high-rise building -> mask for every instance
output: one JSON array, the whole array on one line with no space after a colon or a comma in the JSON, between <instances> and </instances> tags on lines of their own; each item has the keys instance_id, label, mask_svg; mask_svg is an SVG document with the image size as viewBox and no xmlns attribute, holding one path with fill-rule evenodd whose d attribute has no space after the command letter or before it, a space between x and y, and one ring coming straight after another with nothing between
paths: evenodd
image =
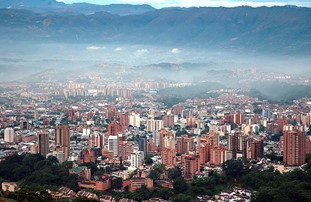
<instances>
[{"instance_id":1,"label":"high-rise building","mask_svg":"<svg viewBox=\"0 0 311 202\"><path fill-rule=\"evenodd\" d=\"M216 147L219 146L219 141L220 143L219 139L220 135L218 132L210 131L208 134L208 141L212 147Z\"/></svg>"},{"instance_id":2,"label":"high-rise building","mask_svg":"<svg viewBox=\"0 0 311 202\"><path fill-rule=\"evenodd\" d=\"M55 144L56 146L60 146L65 154L65 159L67 160L70 154L70 136L69 129L68 125L57 125L55 131Z\"/></svg>"},{"instance_id":3,"label":"high-rise building","mask_svg":"<svg viewBox=\"0 0 311 202\"><path fill-rule=\"evenodd\" d=\"M12 128L6 128L4 131L4 141L7 142L14 142L14 129Z\"/></svg>"},{"instance_id":4,"label":"high-rise building","mask_svg":"<svg viewBox=\"0 0 311 202\"><path fill-rule=\"evenodd\" d=\"M297 166L301 165L305 163L305 149L306 143L305 132L301 131L284 131L283 139L284 143L283 148L284 146L284 154L283 159L286 164L292 166Z\"/></svg>"},{"instance_id":5,"label":"high-rise building","mask_svg":"<svg viewBox=\"0 0 311 202\"><path fill-rule=\"evenodd\" d=\"M79 156L78 161L79 164L92 162L95 163L96 161L96 156L95 151L94 149L86 150L88 149L84 149L80 152Z\"/></svg>"},{"instance_id":6,"label":"high-rise building","mask_svg":"<svg viewBox=\"0 0 311 202\"><path fill-rule=\"evenodd\" d=\"M153 131L153 140L155 148L158 148L160 144L161 140L160 142L160 132L158 131Z\"/></svg>"},{"instance_id":7,"label":"high-rise building","mask_svg":"<svg viewBox=\"0 0 311 202\"><path fill-rule=\"evenodd\" d=\"M238 124L240 125L244 123L244 115L239 112L235 113L234 112L233 119L233 123Z\"/></svg>"},{"instance_id":8,"label":"high-rise building","mask_svg":"<svg viewBox=\"0 0 311 202\"><path fill-rule=\"evenodd\" d=\"M113 152L114 157L115 156L118 156L118 136L109 136L108 141L108 150L109 152Z\"/></svg>"},{"instance_id":9,"label":"high-rise building","mask_svg":"<svg viewBox=\"0 0 311 202\"><path fill-rule=\"evenodd\" d=\"M183 105L178 104L178 105L173 106L173 109L174 115L181 115L183 111L185 108Z\"/></svg>"},{"instance_id":10,"label":"high-rise building","mask_svg":"<svg viewBox=\"0 0 311 202\"><path fill-rule=\"evenodd\" d=\"M199 154L199 163L202 164L203 164L209 161L210 159L210 145L206 143L201 143L198 148Z\"/></svg>"},{"instance_id":11,"label":"high-rise building","mask_svg":"<svg viewBox=\"0 0 311 202\"><path fill-rule=\"evenodd\" d=\"M175 150L175 143L174 136L165 136L164 139L163 144L164 142L163 146L166 148L170 149Z\"/></svg>"},{"instance_id":12,"label":"high-rise building","mask_svg":"<svg viewBox=\"0 0 311 202\"><path fill-rule=\"evenodd\" d=\"M131 156L131 166L139 169L143 164L144 158L144 153L141 151L136 151L132 153Z\"/></svg>"},{"instance_id":13,"label":"high-rise building","mask_svg":"<svg viewBox=\"0 0 311 202\"><path fill-rule=\"evenodd\" d=\"M176 162L176 151L168 148L163 148L161 152L161 157L162 165L163 163L166 167L167 168L171 168L175 166Z\"/></svg>"},{"instance_id":14,"label":"high-rise building","mask_svg":"<svg viewBox=\"0 0 311 202\"><path fill-rule=\"evenodd\" d=\"M174 137L173 133L171 131L169 132L165 129L161 129L159 133L159 137L158 135L157 139L155 139L156 145L158 142L159 151L163 150L161 149L164 148L164 138L168 136Z\"/></svg>"},{"instance_id":15,"label":"high-rise building","mask_svg":"<svg viewBox=\"0 0 311 202\"><path fill-rule=\"evenodd\" d=\"M39 132L38 137L38 143L39 149L39 153L45 157L46 157L46 156L49 152L49 134L46 132Z\"/></svg>"},{"instance_id":16,"label":"high-rise building","mask_svg":"<svg viewBox=\"0 0 311 202\"><path fill-rule=\"evenodd\" d=\"M176 162L176 157L175 142L173 134L170 132L166 133L162 133L164 137L163 136L163 140L161 144L161 151L160 149L162 163L168 168L171 168L175 166Z\"/></svg>"},{"instance_id":17,"label":"high-rise building","mask_svg":"<svg viewBox=\"0 0 311 202\"><path fill-rule=\"evenodd\" d=\"M186 123L187 121L187 126L191 126L189 127L194 128L196 125L196 118L191 115L188 117L187 116Z\"/></svg>"},{"instance_id":18,"label":"high-rise building","mask_svg":"<svg viewBox=\"0 0 311 202\"><path fill-rule=\"evenodd\" d=\"M232 151L232 158L235 159L237 158L237 152L239 152L242 150L240 149L242 146L242 142L240 140L242 139L239 133L237 132L232 133L234 134L229 134L228 139L228 150L231 151Z\"/></svg>"},{"instance_id":19,"label":"high-rise building","mask_svg":"<svg viewBox=\"0 0 311 202\"><path fill-rule=\"evenodd\" d=\"M111 122L108 126L108 136L116 136L120 133L122 132L122 128L120 124L118 124L115 120Z\"/></svg>"},{"instance_id":20,"label":"high-rise building","mask_svg":"<svg viewBox=\"0 0 311 202\"><path fill-rule=\"evenodd\" d=\"M139 151L142 151L144 155L144 158L147 154L147 137L145 136L140 136L138 140Z\"/></svg>"},{"instance_id":21,"label":"high-rise building","mask_svg":"<svg viewBox=\"0 0 311 202\"><path fill-rule=\"evenodd\" d=\"M226 152L226 149L223 147L220 146L218 147L211 148L210 153L210 163L213 165L220 165L226 161L230 159L227 158Z\"/></svg>"},{"instance_id":22,"label":"high-rise building","mask_svg":"<svg viewBox=\"0 0 311 202\"><path fill-rule=\"evenodd\" d=\"M157 151L157 148L155 144L154 145L154 141L153 138L149 138L147 142L147 153L152 153Z\"/></svg>"},{"instance_id":23,"label":"high-rise building","mask_svg":"<svg viewBox=\"0 0 311 202\"><path fill-rule=\"evenodd\" d=\"M163 121L162 120L158 120L151 119L147 120L146 126L146 130L149 132L157 131L158 130L162 129L163 125Z\"/></svg>"},{"instance_id":24,"label":"high-rise building","mask_svg":"<svg viewBox=\"0 0 311 202\"><path fill-rule=\"evenodd\" d=\"M163 127L169 127L173 128L174 126L174 119L175 119L174 115L166 115L162 117L163 125Z\"/></svg>"},{"instance_id":25,"label":"high-rise building","mask_svg":"<svg viewBox=\"0 0 311 202\"><path fill-rule=\"evenodd\" d=\"M129 118L128 113L123 113L125 114L120 114L120 123L122 130L128 129L127 128L129 125Z\"/></svg>"},{"instance_id":26,"label":"high-rise building","mask_svg":"<svg viewBox=\"0 0 311 202\"><path fill-rule=\"evenodd\" d=\"M256 160L259 158L262 158L263 157L264 149L263 140L255 140L255 138L251 144L251 159Z\"/></svg>"},{"instance_id":27,"label":"high-rise building","mask_svg":"<svg viewBox=\"0 0 311 202\"><path fill-rule=\"evenodd\" d=\"M129 125L132 125L134 127L138 127L136 128L140 127L140 115L135 113L132 113L132 114L128 116Z\"/></svg>"},{"instance_id":28,"label":"high-rise building","mask_svg":"<svg viewBox=\"0 0 311 202\"><path fill-rule=\"evenodd\" d=\"M193 150L194 140L192 137L184 136L184 135L180 137L178 137L176 138L177 144L177 153L180 154L184 154L190 152L194 151Z\"/></svg>"},{"instance_id":29,"label":"high-rise building","mask_svg":"<svg viewBox=\"0 0 311 202\"><path fill-rule=\"evenodd\" d=\"M127 142L129 141L119 141L118 144L119 144L118 151L119 149L118 153L119 157L123 160L128 160L130 156L133 151L133 142L131 141Z\"/></svg>"},{"instance_id":30,"label":"high-rise building","mask_svg":"<svg viewBox=\"0 0 311 202\"><path fill-rule=\"evenodd\" d=\"M199 157L194 155L186 155L183 160L184 170L183 174L186 181L187 180L191 180L193 176L194 176L197 171L200 171L199 161Z\"/></svg>"},{"instance_id":31,"label":"high-rise building","mask_svg":"<svg viewBox=\"0 0 311 202\"><path fill-rule=\"evenodd\" d=\"M95 147L102 148L104 147L104 135L96 132L96 133L90 135L88 141L88 148L90 149Z\"/></svg>"},{"instance_id":32,"label":"high-rise building","mask_svg":"<svg viewBox=\"0 0 311 202\"><path fill-rule=\"evenodd\" d=\"M117 110L116 106L110 106L108 109L108 119L113 120L114 120L117 114Z\"/></svg>"}]
</instances>

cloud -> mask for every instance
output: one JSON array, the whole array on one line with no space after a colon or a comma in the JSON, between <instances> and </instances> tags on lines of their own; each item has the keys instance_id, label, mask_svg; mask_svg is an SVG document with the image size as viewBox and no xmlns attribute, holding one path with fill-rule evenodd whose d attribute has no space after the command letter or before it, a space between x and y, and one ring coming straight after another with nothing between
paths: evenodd
<instances>
[{"instance_id":1,"label":"cloud","mask_svg":"<svg viewBox=\"0 0 311 202\"><path fill-rule=\"evenodd\" d=\"M176 54L180 53L180 50L177 48L173 48L171 51L171 53Z\"/></svg>"},{"instance_id":2,"label":"cloud","mask_svg":"<svg viewBox=\"0 0 311 202\"><path fill-rule=\"evenodd\" d=\"M101 50L107 48L104 46L89 46L85 49L92 51Z\"/></svg>"},{"instance_id":3,"label":"cloud","mask_svg":"<svg viewBox=\"0 0 311 202\"><path fill-rule=\"evenodd\" d=\"M123 48L119 47L115 48L115 52L116 50L118 52L123 50Z\"/></svg>"}]
</instances>

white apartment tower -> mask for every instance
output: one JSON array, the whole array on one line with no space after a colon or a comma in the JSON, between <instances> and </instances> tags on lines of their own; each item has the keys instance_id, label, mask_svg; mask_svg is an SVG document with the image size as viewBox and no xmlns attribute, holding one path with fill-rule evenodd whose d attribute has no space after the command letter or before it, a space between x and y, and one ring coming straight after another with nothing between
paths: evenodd
<instances>
[{"instance_id":1,"label":"white apartment tower","mask_svg":"<svg viewBox=\"0 0 311 202\"><path fill-rule=\"evenodd\" d=\"M7 142L14 142L14 129L12 128L6 128L4 131L4 141Z\"/></svg>"}]
</instances>

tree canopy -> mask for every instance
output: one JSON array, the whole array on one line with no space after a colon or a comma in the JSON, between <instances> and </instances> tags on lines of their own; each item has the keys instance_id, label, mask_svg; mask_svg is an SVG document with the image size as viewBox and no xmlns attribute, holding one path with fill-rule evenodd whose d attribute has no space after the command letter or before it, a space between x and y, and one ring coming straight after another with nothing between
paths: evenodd
<instances>
[{"instance_id":1,"label":"tree canopy","mask_svg":"<svg viewBox=\"0 0 311 202\"><path fill-rule=\"evenodd\" d=\"M78 175L69 175L68 169L65 165L59 164L57 158L51 156L46 159L40 154L23 154L19 155L15 154L7 157L6 156L5 161L0 162L0 177L7 181L12 181L17 182L22 185L27 187L40 186L49 187L66 186L76 191L79 189L77 184L78 180Z\"/></svg>"}]
</instances>

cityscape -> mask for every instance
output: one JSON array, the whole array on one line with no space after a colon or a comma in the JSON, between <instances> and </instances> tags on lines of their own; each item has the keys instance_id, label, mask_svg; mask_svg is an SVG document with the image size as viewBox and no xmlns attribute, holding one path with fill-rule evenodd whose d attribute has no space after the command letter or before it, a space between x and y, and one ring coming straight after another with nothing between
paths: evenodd
<instances>
[{"instance_id":1,"label":"cityscape","mask_svg":"<svg viewBox=\"0 0 311 202\"><path fill-rule=\"evenodd\" d=\"M219 41L218 47L235 50L230 57L226 57L228 53L192 53L193 49L166 47L152 49L150 45L120 47L122 35L105 34L107 46L94 46L82 37L89 37L99 41L98 36L81 28L85 33L78 29L75 39L84 40L82 45L73 46L77 42L67 41L73 48L69 50L62 37L69 30L61 28L57 31L45 27L57 24L53 19L64 19L84 16L80 26L88 18L89 25L96 21L94 15L100 16L104 25L117 30L128 30L120 25L127 18L139 18L143 15L172 12L175 8L156 8L146 5L119 5L71 4L55 1L26 3L17 1L0 1L0 14L4 16L0 23L0 35L7 37L0 40L0 44L14 43L15 38L22 32L33 41L24 46L3 46L0 50L0 74L3 78L0 82L0 181L1 185L0 202L31 201L50 201L73 202L90 201L113 202L153 202L274 201L311 201L311 76L309 70L310 41L299 36L292 44L277 43L285 49L279 51L282 56L275 56L276 61L271 60L260 63L264 57L259 55L259 50L247 49L252 39L244 44L232 44L237 38L230 38L230 45ZM236 7L228 9L251 9L268 9L272 14L276 8L293 13L302 8L308 17L311 13L308 7L282 6L278 7ZM252 61L235 58L244 50L259 60ZM27 48L42 46L35 43L36 36L43 45L36 53ZM26 23L36 23L48 16L43 23L44 29ZM204 13L206 8L192 7L177 11L182 12L194 9ZM269 51L280 48L271 42ZM45 40L50 42L51 51L46 50ZM304 24L310 31L311 24L306 20ZM73 50L82 54L72 57ZM175 2L167 5L189 5ZM168 27L177 25L168 20ZM142 22L131 26L146 26ZM247 24L243 19L236 24ZM295 50L299 55L295 61ZM158 35L164 29L159 27ZM134 41L142 35L135 38L127 38ZM110 45L117 40L117 46ZM128 63L121 61L131 58ZM257 47L252 43L251 48ZM146 38L150 37L146 31Z\"/></svg>"}]
</instances>

